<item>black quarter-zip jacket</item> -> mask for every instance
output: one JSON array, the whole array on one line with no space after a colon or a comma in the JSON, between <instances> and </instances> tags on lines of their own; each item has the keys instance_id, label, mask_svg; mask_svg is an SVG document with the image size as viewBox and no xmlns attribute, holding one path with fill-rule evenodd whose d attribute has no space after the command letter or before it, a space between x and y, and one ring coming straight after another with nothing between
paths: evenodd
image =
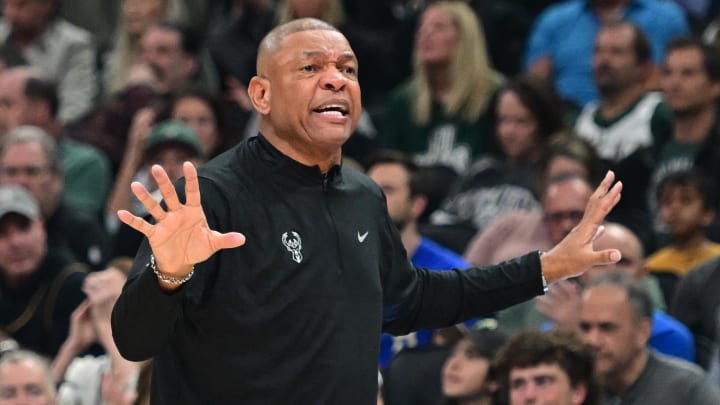
<instances>
[{"instance_id":1,"label":"black quarter-zip jacket","mask_svg":"<svg viewBox=\"0 0 720 405\"><path fill-rule=\"evenodd\" d=\"M387 214L384 196L372 180L351 168L336 166L323 175L317 167L307 167L285 156L260 135L238 145L199 169L202 204L211 230L243 232L248 240L242 247L220 251L196 267L194 278L170 295L161 290L154 274L148 268L150 251L146 240L138 253L133 270L112 315L113 336L120 351L129 360L153 359L152 404L374 404L377 391L377 361L380 331L402 334L421 328L443 327L502 308L543 293L538 253L532 253L500 265L463 271L435 272L414 268L408 261L398 233ZM184 193L182 181L177 190Z\"/></svg>"}]
</instances>

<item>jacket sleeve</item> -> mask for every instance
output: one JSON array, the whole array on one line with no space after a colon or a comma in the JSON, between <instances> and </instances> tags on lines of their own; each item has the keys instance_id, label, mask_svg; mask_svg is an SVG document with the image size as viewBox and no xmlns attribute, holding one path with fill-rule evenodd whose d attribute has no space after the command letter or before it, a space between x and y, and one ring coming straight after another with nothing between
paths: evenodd
<instances>
[{"instance_id":1,"label":"jacket sleeve","mask_svg":"<svg viewBox=\"0 0 720 405\"><path fill-rule=\"evenodd\" d=\"M112 332L115 343L120 353L127 359L131 361L141 361L151 358L167 346L173 332L175 323L181 315L182 301L188 285L184 285L169 294L161 289L155 275L149 268L150 249L146 239L139 250L134 262L133 268L120 296L115 305L112 312ZM192 278L188 284L193 282Z\"/></svg>"},{"instance_id":2,"label":"jacket sleeve","mask_svg":"<svg viewBox=\"0 0 720 405\"><path fill-rule=\"evenodd\" d=\"M466 269L454 269L450 271L431 271L413 266L406 257L398 234L386 216L381 274L383 293L383 331L394 334L405 334L417 329L444 327L487 314L529 299L543 293L543 289L539 256L537 252L527 254L518 258L495 265Z\"/></svg>"}]
</instances>

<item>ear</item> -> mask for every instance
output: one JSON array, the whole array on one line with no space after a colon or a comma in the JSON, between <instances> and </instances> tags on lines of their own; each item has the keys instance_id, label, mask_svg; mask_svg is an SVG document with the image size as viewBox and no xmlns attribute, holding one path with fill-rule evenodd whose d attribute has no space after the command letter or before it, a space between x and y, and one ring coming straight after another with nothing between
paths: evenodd
<instances>
[{"instance_id":1,"label":"ear","mask_svg":"<svg viewBox=\"0 0 720 405\"><path fill-rule=\"evenodd\" d=\"M713 209L705 209L701 219L701 224L705 227L709 226L711 224L715 217L715 213Z\"/></svg>"},{"instance_id":2,"label":"ear","mask_svg":"<svg viewBox=\"0 0 720 405\"><path fill-rule=\"evenodd\" d=\"M636 336L637 340L636 343L637 347L643 347L647 346L648 341L649 341L652 329L652 320L648 318L644 318L639 321L639 323L636 328L637 328Z\"/></svg>"},{"instance_id":3,"label":"ear","mask_svg":"<svg viewBox=\"0 0 720 405\"><path fill-rule=\"evenodd\" d=\"M417 219L421 217L427 207L428 200L425 195L417 195L412 197L411 208L411 212L413 219Z\"/></svg>"},{"instance_id":4,"label":"ear","mask_svg":"<svg viewBox=\"0 0 720 405\"><path fill-rule=\"evenodd\" d=\"M584 402L587 395L587 385L583 383L578 383L577 386L572 388L571 401L572 405L580 405Z\"/></svg>"},{"instance_id":5,"label":"ear","mask_svg":"<svg viewBox=\"0 0 720 405\"><path fill-rule=\"evenodd\" d=\"M711 83L710 90L710 94L712 95L714 99L717 99L720 95L720 81L712 81Z\"/></svg>"},{"instance_id":6,"label":"ear","mask_svg":"<svg viewBox=\"0 0 720 405\"><path fill-rule=\"evenodd\" d=\"M251 80L248 87L248 93L254 109L262 115L268 115L270 112L271 89L269 80L255 75Z\"/></svg>"}]
</instances>

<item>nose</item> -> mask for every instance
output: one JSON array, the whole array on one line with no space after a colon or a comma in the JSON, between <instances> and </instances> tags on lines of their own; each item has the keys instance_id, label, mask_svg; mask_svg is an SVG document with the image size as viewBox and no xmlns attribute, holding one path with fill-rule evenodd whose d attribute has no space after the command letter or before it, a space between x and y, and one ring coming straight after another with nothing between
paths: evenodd
<instances>
[{"instance_id":1,"label":"nose","mask_svg":"<svg viewBox=\"0 0 720 405\"><path fill-rule=\"evenodd\" d=\"M334 67L330 67L321 77L320 81L320 85L323 89L333 91L339 91L344 89L346 83L346 79L344 75L338 69Z\"/></svg>"}]
</instances>

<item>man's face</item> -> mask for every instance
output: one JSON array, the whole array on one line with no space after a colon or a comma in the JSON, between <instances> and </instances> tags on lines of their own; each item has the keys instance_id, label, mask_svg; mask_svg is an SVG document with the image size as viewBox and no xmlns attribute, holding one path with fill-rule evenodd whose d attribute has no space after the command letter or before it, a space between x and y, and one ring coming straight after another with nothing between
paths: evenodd
<instances>
[{"instance_id":1,"label":"man's face","mask_svg":"<svg viewBox=\"0 0 720 405\"><path fill-rule=\"evenodd\" d=\"M0 74L0 125L4 130L8 131L26 123L27 119L27 112L29 108L30 102L24 94L24 90L27 79L27 76L20 72L15 70L10 70Z\"/></svg>"},{"instance_id":2,"label":"man's face","mask_svg":"<svg viewBox=\"0 0 720 405\"><path fill-rule=\"evenodd\" d=\"M197 68L197 61L195 57L184 52L181 46L181 38L179 33L169 28L154 26L147 30L143 35L140 42L143 60L152 70L156 74L158 89L162 92L169 92L177 89L187 84L195 73Z\"/></svg>"},{"instance_id":3,"label":"man's face","mask_svg":"<svg viewBox=\"0 0 720 405\"><path fill-rule=\"evenodd\" d=\"M629 370L629 366L641 355L646 346L650 329L650 319L638 319L633 313L632 307L627 294L621 287L612 285L598 285L583 292L580 328L583 338L596 350L596 370L599 376L605 380L615 380Z\"/></svg>"},{"instance_id":4,"label":"man's face","mask_svg":"<svg viewBox=\"0 0 720 405\"><path fill-rule=\"evenodd\" d=\"M600 30L597 36L592 62L593 75L597 88L601 94L613 94L623 91L635 83L644 81L644 68L638 62L633 49L633 32L629 27L619 26Z\"/></svg>"},{"instance_id":5,"label":"man's face","mask_svg":"<svg viewBox=\"0 0 720 405\"><path fill-rule=\"evenodd\" d=\"M614 224L607 224L604 231L593 243L594 249L598 251L608 249L616 249L620 251L622 259L617 263L593 267L580 276L582 283L586 284L599 275L609 272L621 272L633 278L640 279L646 275L645 261L643 255L643 249L640 241L631 231L624 227Z\"/></svg>"},{"instance_id":6,"label":"man's face","mask_svg":"<svg viewBox=\"0 0 720 405\"><path fill-rule=\"evenodd\" d=\"M489 367L489 360L477 353L471 342L467 337L458 342L445 362L442 371L442 387L443 395L450 398L468 398L477 396L482 392L485 385Z\"/></svg>"},{"instance_id":7,"label":"man's face","mask_svg":"<svg viewBox=\"0 0 720 405\"><path fill-rule=\"evenodd\" d=\"M514 368L510 371L509 380L510 405L579 405L584 401L586 394L586 387L580 383L577 387L572 387L569 377L558 364L545 364L524 368Z\"/></svg>"},{"instance_id":8,"label":"man's face","mask_svg":"<svg viewBox=\"0 0 720 405\"><path fill-rule=\"evenodd\" d=\"M8 145L0 156L0 184L12 184L21 185L31 192L37 201L44 216L48 216L55 210L62 188L62 180L60 174L53 172L50 167L48 159L40 144L36 142L22 142Z\"/></svg>"},{"instance_id":9,"label":"man's face","mask_svg":"<svg viewBox=\"0 0 720 405\"><path fill-rule=\"evenodd\" d=\"M22 34L29 34L43 31L46 27L54 7L55 0L3 0L2 5L3 17L9 22L15 32Z\"/></svg>"},{"instance_id":10,"label":"man's face","mask_svg":"<svg viewBox=\"0 0 720 405\"><path fill-rule=\"evenodd\" d=\"M542 201L543 205L544 221L548 232L548 236L552 244L556 244L562 240L579 222L582 217L586 205L592 192L589 186L583 181L579 179L569 179L550 185L546 191Z\"/></svg>"},{"instance_id":11,"label":"man's face","mask_svg":"<svg viewBox=\"0 0 720 405\"><path fill-rule=\"evenodd\" d=\"M31 220L18 214L10 214L3 216L0 220L0 268L6 280L17 281L24 279L33 274L39 266L45 255L46 243L46 233L40 220Z\"/></svg>"},{"instance_id":12,"label":"man's face","mask_svg":"<svg viewBox=\"0 0 720 405\"><path fill-rule=\"evenodd\" d=\"M293 149L307 156L326 156L328 151L337 152L353 132L361 113L361 95L358 80L358 63L348 42L341 33L328 30L308 30L287 35L277 49L265 58L265 68L259 72L267 86L264 94L269 103L268 108L260 112L268 115L276 135L292 145Z\"/></svg>"},{"instance_id":13,"label":"man's face","mask_svg":"<svg viewBox=\"0 0 720 405\"><path fill-rule=\"evenodd\" d=\"M385 194L389 214L394 223L401 229L403 225L412 220L412 200L409 183L410 179L409 174L402 165L395 163L381 163L371 167L367 173L370 178L378 184Z\"/></svg>"},{"instance_id":14,"label":"man's face","mask_svg":"<svg viewBox=\"0 0 720 405\"><path fill-rule=\"evenodd\" d=\"M703 64L703 55L700 49L694 48L678 48L668 53L663 67L661 85L665 99L673 111L677 114L690 113L712 105L720 93L720 82L711 82Z\"/></svg>"},{"instance_id":15,"label":"man's face","mask_svg":"<svg viewBox=\"0 0 720 405\"><path fill-rule=\"evenodd\" d=\"M0 367L0 405L49 405L55 403L55 399L48 387L48 382L45 377L43 370L38 364L28 360L18 362L8 363Z\"/></svg>"}]
</instances>

